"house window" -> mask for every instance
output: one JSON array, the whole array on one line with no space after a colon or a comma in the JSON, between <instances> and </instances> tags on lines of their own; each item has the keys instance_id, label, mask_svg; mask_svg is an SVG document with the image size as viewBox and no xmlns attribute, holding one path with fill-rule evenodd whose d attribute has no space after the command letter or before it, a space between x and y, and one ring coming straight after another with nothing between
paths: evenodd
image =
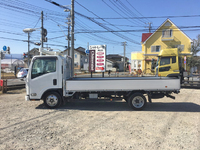
<instances>
[{"instance_id":1,"label":"house window","mask_svg":"<svg viewBox=\"0 0 200 150\"><path fill-rule=\"evenodd\" d=\"M140 61L138 61L138 68L140 69L142 62Z\"/></svg>"},{"instance_id":2,"label":"house window","mask_svg":"<svg viewBox=\"0 0 200 150\"><path fill-rule=\"evenodd\" d=\"M165 38L172 37L172 29L166 29L162 31L162 37Z\"/></svg>"},{"instance_id":3,"label":"house window","mask_svg":"<svg viewBox=\"0 0 200 150\"><path fill-rule=\"evenodd\" d=\"M162 46L151 46L151 52L159 52L161 47Z\"/></svg>"},{"instance_id":4,"label":"house window","mask_svg":"<svg viewBox=\"0 0 200 150\"><path fill-rule=\"evenodd\" d=\"M136 68L137 64L136 60L135 62L134 60L134 68Z\"/></svg>"},{"instance_id":5,"label":"house window","mask_svg":"<svg viewBox=\"0 0 200 150\"><path fill-rule=\"evenodd\" d=\"M168 27L171 26L171 23L167 22L167 24L166 22L164 26Z\"/></svg>"}]
</instances>

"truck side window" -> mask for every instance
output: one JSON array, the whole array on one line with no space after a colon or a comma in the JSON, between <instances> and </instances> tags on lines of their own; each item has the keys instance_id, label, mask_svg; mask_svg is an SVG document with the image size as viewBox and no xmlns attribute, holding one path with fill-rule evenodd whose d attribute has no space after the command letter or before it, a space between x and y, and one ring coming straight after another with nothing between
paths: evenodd
<instances>
[{"instance_id":1,"label":"truck side window","mask_svg":"<svg viewBox=\"0 0 200 150\"><path fill-rule=\"evenodd\" d=\"M170 57L161 57L160 62L160 66L170 64Z\"/></svg>"},{"instance_id":2,"label":"truck side window","mask_svg":"<svg viewBox=\"0 0 200 150\"><path fill-rule=\"evenodd\" d=\"M55 72L56 70L56 57L44 57L46 58L41 57L39 58L35 58L37 59L33 60L33 64L31 74L31 79L33 79L44 74L51 73L51 72Z\"/></svg>"},{"instance_id":3,"label":"truck side window","mask_svg":"<svg viewBox=\"0 0 200 150\"><path fill-rule=\"evenodd\" d=\"M172 56L172 63L176 63L176 56Z\"/></svg>"}]
</instances>

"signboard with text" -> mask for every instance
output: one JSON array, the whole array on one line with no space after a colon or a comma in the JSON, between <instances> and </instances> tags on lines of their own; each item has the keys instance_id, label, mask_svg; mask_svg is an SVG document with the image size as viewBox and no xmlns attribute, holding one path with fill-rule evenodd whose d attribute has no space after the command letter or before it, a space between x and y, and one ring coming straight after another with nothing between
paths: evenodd
<instances>
[{"instance_id":1,"label":"signboard with text","mask_svg":"<svg viewBox=\"0 0 200 150\"><path fill-rule=\"evenodd\" d=\"M90 50L89 53L89 71L91 72L95 72L95 50Z\"/></svg>"},{"instance_id":2,"label":"signboard with text","mask_svg":"<svg viewBox=\"0 0 200 150\"><path fill-rule=\"evenodd\" d=\"M90 45L89 50L90 48L90 54L89 58L93 57L93 54L95 59L94 63L95 62L94 64L93 64L91 60L89 63L90 63L90 66L94 65L94 66L95 70L95 72L105 72L106 68L105 69L106 65L106 45ZM93 52L96 54L94 56ZM91 68L90 69L91 71Z\"/></svg>"}]
</instances>

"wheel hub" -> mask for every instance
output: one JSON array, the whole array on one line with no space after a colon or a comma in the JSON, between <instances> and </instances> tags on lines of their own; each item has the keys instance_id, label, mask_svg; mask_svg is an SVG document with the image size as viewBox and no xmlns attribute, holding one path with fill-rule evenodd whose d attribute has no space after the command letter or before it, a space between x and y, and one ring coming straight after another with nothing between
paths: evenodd
<instances>
[{"instance_id":1,"label":"wheel hub","mask_svg":"<svg viewBox=\"0 0 200 150\"><path fill-rule=\"evenodd\" d=\"M141 108L144 104L144 101L142 97L138 96L134 97L132 101L132 105L137 108Z\"/></svg>"},{"instance_id":2,"label":"wheel hub","mask_svg":"<svg viewBox=\"0 0 200 150\"><path fill-rule=\"evenodd\" d=\"M54 95L49 95L46 100L47 104L50 106L55 106L58 102L58 98Z\"/></svg>"}]
</instances>

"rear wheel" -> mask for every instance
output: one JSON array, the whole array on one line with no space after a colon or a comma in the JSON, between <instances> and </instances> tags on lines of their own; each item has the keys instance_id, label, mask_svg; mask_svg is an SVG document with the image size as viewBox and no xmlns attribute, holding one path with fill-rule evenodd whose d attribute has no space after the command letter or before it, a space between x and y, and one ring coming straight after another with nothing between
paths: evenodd
<instances>
[{"instance_id":1,"label":"rear wheel","mask_svg":"<svg viewBox=\"0 0 200 150\"><path fill-rule=\"evenodd\" d=\"M56 92L47 92L49 93L45 94L43 101L44 99L44 103L47 108L51 108L52 109L60 106L62 101L61 98L61 96Z\"/></svg>"},{"instance_id":2,"label":"rear wheel","mask_svg":"<svg viewBox=\"0 0 200 150\"><path fill-rule=\"evenodd\" d=\"M132 109L137 110L142 110L146 105L146 100L145 96L142 95L144 94L139 93L135 93L131 95L128 101L128 103L131 107Z\"/></svg>"}]
</instances>

